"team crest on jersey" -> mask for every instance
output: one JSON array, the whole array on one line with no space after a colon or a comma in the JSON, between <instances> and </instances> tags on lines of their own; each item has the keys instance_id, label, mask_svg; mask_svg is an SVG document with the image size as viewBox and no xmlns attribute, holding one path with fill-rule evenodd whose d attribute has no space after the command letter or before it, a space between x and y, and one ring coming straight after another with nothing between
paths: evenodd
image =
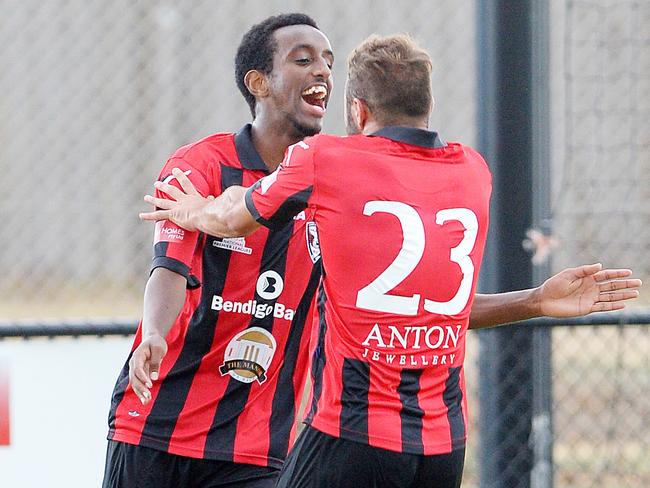
<instances>
[{"instance_id":1,"label":"team crest on jersey","mask_svg":"<svg viewBox=\"0 0 650 488\"><path fill-rule=\"evenodd\" d=\"M311 221L306 223L306 236L307 246L311 260L314 264L320 259L321 253L317 228L316 223Z\"/></svg>"},{"instance_id":2,"label":"team crest on jersey","mask_svg":"<svg viewBox=\"0 0 650 488\"><path fill-rule=\"evenodd\" d=\"M228 374L233 378L244 383L251 383L256 380L261 384L265 382L267 378L266 373L274 356L277 347L275 339L267 330L257 327L252 327L241 332L232 338L227 347L224 358L224 362L219 369L222 376Z\"/></svg>"}]
</instances>

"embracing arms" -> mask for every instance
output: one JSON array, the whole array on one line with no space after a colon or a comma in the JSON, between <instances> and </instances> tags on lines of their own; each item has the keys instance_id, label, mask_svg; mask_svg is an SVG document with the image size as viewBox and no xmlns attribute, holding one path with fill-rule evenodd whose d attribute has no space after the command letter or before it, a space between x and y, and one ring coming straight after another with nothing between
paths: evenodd
<instances>
[{"instance_id":1,"label":"embracing arms","mask_svg":"<svg viewBox=\"0 0 650 488\"><path fill-rule=\"evenodd\" d=\"M602 269L602 265L598 263L563 270L547 280L540 286L525 290L494 294L476 294L470 317L470 328L477 329L515 322L541 316L560 317L571 317L582 316L593 312L619 310L625 307L625 301L636 298L642 280L630 278L632 271L628 269ZM180 170L174 169L173 173L180 183L182 191L174 186L160 182L155 183L157 188L170 196L173 200L157 198L147 195L144 200L160 209L139 215L142 220L170 220L187 230L199 230L208 234L225 237L248 235L260 227L248 210L245 203L246 187L231 187L216 199L203 198Z\"/></svg>"}]
</instances>

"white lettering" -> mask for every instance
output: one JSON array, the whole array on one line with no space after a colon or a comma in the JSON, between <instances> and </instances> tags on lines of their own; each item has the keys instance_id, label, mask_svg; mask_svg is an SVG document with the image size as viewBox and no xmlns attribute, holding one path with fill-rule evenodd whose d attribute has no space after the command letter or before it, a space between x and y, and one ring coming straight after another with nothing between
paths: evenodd
<instances>
[{"instance_id":1,"label":"white lettering","mask_svg":"<svg viewBox=\"0 0 650 488\"><path fill-rule=\"evenodd\" d=\"M366 338L362 345L366 346L370 345L370 340L374 340L377 342L377 346L383 348L387 347L383 340L380 328L378 324L375 324Z\"/></svg>"},{"instance_id":2,"label":"white lettering","mask_svg":"<svg viewBox=\"0 0 650 488\"><path fill-rule=\"evenodd\" d=\"M426 332L425 339L426 344L429 348L434 349L439 348L442 343L444 339L444 332L441 326L433 326ZM436 343L431 343L431 336L434 332L438 332L438 339Z\"/></svg>"},{"instance_id":3,"label":"white lettering","mask_svg":"<svg viewBox=\"0 0 650 488\"><path fill-rule=\"evenodd\" d=\"M415 336L413 344L413 348L418 350L421 346L420 345L420 334L422 331L426 331L426 327L422 326L423 327L412 327L412 330L416 331L415 332Z\"/></svg>"},{"instance_id":4,"label":"white lettering","mask_svg":"<svg viewBox=\"0 0 650 488\"><path fill-rule=\"evenodd\" d=\"M211 308L214 310L221 310L223 302L222 296L214 295L213 298Z\"/></svg>"},{"instance_id":5,"label":"white lettering","mask_svg":"<svg viewBox=\"0 0 650 488\"><path fill-rule=\"evenodd\" d=\"M404 349L408 347L407 345L408 335L411 329L410 327L406 327L404 336L401 335L399 330L396 326L389 325L388 327L391 332L389 348L395 348L394 341L396 338Z\"/></svg>"},{"instance_id":6,"label":"white lettering","mask_svg":"<svg viewBox=\"0 0 650 488\"><path fill-rule=\"evenodd\" d=\"M265 304L257 304L255 308L254 316L257 318L264 318L266 315L266 309L267 305Z\"/></svg>"},{"instance_id":7,"label":"white lettering","mask_svg":"<svg viewBox=\"0 0 650 488\"><path fill-rule=\"evenodd\" d=\"M446 340L444 346L445 350L449 348L449 340L451 339L453 343L453 346L456 347L458 342L459 334L460 336L461 325L457 325L456 328L456 332L454 336L454 331L452 327L450 326L446 326L447 334Z\"/></svg>"},{"instance_id":8,"label":"white lettering","mask_svg":"<svg viewBox=\"0 0 650 488\"><path fill-rule=\"evenodd\" d=\"M295 310L287 308L284 304L278 303L272 305L264 303L259 303L255 300L249 300L243 303L236 301L225 301L220 295L214 295L211 302L211 306L212 310L236 313L248 314L258 318L263 318L271 315L276 318L284 319L288 321L292 321L295 315Z\"/></svg>"},{"instance_id":9,"label":"white lettering","mask_svg":"<svg viewBox=\"0 0 650 488\"><path fill-rule=\"evenodd\" d=\"M386 329L382 331L382 326L376 323L371 328L361 345L372 348L407 349L421 349L425 347L428 349L448 349L457 347L461 334L462 326L459 324L452 325L414 326L406 326L384 325Z\"/></svg>"},{"instance_id":10,"label":"white lettering","mask_svg":"<svg viewBox=\"0 0 650 488\"><path fill-rule=\"evenodd\" d=\"M422 354L416 355L410 355L406 354L402 355L388 354L383 353L380 351L373 351L367 348L364 348L361 357L371 361L383 361L387 364L399 364L400 366L411 367L426 367L430 365L449 365L454 364L456 354L442 355L426 355Z\"/></svg>"}]
</instances>

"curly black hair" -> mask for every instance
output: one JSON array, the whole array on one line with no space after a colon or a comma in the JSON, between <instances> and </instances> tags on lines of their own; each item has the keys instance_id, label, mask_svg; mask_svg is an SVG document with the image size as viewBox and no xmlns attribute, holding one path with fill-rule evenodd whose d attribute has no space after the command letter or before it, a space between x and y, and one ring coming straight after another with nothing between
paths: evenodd
<instances>
[{"instance_id":1,"label":"curly black hair","mask_svg":"<svg viewBox=\"0 0 650 488\"><path fill-rule=\"evenodd\" d=\"M291 13L272 16L253 26L249 30L243 37L236 54L235 63L235 73L237 86L248 104L253 117L255 117L255 98L249 91L244 82L244 77L249 70L256 70L266 74L271 73L273 66L273 55L277 46L272 34L277 30L283 27L295 25L307 25L318 29L317 23L310 17L301 13Z\"/></svg>"}]
</instances>

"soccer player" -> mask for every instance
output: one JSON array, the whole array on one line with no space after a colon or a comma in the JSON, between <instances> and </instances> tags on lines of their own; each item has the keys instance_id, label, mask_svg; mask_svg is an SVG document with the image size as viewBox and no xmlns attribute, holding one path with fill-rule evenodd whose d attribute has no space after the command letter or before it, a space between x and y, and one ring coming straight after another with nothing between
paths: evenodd
<instances>
[{"instance_id":1,"label":"soccer player","mask_svg":"<svg viewBox=\"0 0 650 488\"><path fill-rule=\"evenodd\" d=\"M307 208L279 230L262 231L246 238L223 239L186 231L170 222L161 222L156 226L152 270L144 295L144 312L128 362L123 367L112 396L104 487L219 487L264 488L273 486L293 438L308 367L309 327L315 293L320 277L319 248L314 238L313 215ZM179 168L204 195L218 195L231 185L251 185L279 165L287 146L319 132L330 91L333 56L329 41L311 18L298 13L272 17L254 26L244 35L236 56L236 79L255 119L236 133L218 133L176 150L158 176L162 182L175 182L171 168Z\"/></svg>"},{"instance_id":2,"label":"soccer player","mask_svg":"<svg viewBox=\"0 0 650 488\"><path fill-rule=\"evenodd\" d=\"M145 220L169 219L189 231L227 237L250 235L259 228L282 229L303 211L314 216L321 248L323 273L315 315L316 338L312 343L313 398L305 429L285 464L278 487L460 487L464 455L467 408L463 374L464 346L486 234L491 177L482 157L469 147L446 141L426 128L433 103L430 85L431 63L428 55L405 36L366 39L350 56L346 93L348 128L351 137L315 136L290 146L280 169L247 188L233 185L214 201L202 197L178 168L171 171L184 191L159 181L155 187L175 200L146 196L146 200L163 210L140 215ZM629 270L600 271L599 264L566 271L546 282L537 293L555 296L561 309L575 290L589 303L587 311L622 308L622 300L635 296L639 280L614 279L629 277ZM505 318L502 311L488 313L490 297L483 297L480 307L486 314L480 325L488 325ZM580 298L561 313L576 314ZM517 313L521 310L509 294L496 300L511 300Z\"/></svg>"}]
</instances>

